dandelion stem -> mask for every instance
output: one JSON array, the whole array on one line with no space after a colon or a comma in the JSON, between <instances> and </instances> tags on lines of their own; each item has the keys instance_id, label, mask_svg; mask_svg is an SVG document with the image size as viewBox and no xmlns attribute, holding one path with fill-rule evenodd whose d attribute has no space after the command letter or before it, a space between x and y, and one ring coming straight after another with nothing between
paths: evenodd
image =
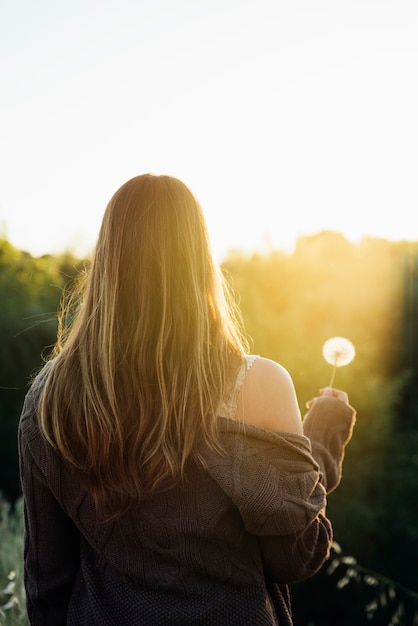
<instances>
[{"instance_id":1,"label":"dandelion stem","mask_svg":"<svg viewBox=\"0 0 418 626\"><path fill-rule=\"evenodd\" d=\"M335 377L337 367L337 363L335 363L333 367L333 368L329 385L329 387L333 387L333 385Z\"/></svg>"}]
</instances>

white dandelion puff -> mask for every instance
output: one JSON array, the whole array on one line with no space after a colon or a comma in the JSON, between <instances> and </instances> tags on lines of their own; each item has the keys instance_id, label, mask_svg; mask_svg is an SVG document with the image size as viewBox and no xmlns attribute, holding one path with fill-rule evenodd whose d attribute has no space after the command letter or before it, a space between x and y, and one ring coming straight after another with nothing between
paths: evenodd
<instances>
[{"instance_id":1,"label":"white dandelion puff","mask_svg":"<svg viewBox=\"0 0 418 626\"><path fill-rule=\"evenodd\" d=\"M328 340L324 343L322 351L325 361L333 366L333 369L329 386L332 387L334 381L336 370L339 367L349 364L355 358L355 348L351 341L343 337L335 337Z\"/></svg>"}]
</instances>

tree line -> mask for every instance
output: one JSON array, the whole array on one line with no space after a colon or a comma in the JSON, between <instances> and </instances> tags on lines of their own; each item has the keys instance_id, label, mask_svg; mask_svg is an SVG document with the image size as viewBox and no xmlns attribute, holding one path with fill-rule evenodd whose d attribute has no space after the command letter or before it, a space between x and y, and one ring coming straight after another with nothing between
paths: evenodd
<instances>
[{"instance_id":1,"label":"tree line","mask_svg":"<svg viewBox=\"0 0 418 626\"><path fill-rule=\"evenodd\" d=\"M63 290L82 270L86 262L76 258L70 253L54 256L48 255L38 258L16 248L3 238L0 242L0 457L0 493L13 502L20 494L16 440L17 425L25 395L31 378L42 365L42 358L51 350L56 338L57 328L57 313Z\"/></svg>"}]
</instances>

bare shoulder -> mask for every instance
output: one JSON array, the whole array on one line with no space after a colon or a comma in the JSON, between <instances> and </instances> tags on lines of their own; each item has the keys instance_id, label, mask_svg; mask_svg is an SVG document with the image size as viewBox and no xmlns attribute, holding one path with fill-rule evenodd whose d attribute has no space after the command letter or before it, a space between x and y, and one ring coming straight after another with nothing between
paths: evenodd
<instances>
[{"instance_id":1,"label":"bare shoulder","mask_svg":"<svg viewBox=\"0 0 418 626\"><path fill-rule=\"evenodd\" d=\"M287 370L276 361L261 357L256 359L246 376L238 396L237 409L237 420L270 430L290 432L302 434L302 422L293 381Z\"/></svg>"}]
</instances>

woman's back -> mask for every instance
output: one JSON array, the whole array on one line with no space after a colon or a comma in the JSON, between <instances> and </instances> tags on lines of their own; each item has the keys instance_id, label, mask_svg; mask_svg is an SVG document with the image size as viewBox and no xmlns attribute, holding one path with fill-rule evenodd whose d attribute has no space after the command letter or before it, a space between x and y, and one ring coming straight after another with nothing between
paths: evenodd
<instances>
[{"instance_id":1,"label":"woman's back","mask_svg":"<svg viewBox=\"0 0 418 626\"><path fill-rule=\"evenodd\" d=\"M276 433L228 416L218 418L224 455L213 451L201 440L198 445L203 464L189 460L183 481L173 488L145 499L116 520L106 521L98 515L93 499L79 484L72 473L46 444L37 428L35 413L36 395L28 398L21 424L21 447L28 446L32 463L23 463L23 472L30 470L38 484L36 490L26 493L27 506L41 509L49 521L48 528L36 527L26 547L29 556L35 552L46 563L55 559L55 567L70 579L77 569L77 578L70 595L67 624L112 626L134 624L206 625L254 623L258 625L287 624L287 598L279 586L309 575L318 569L329 550L330 524L322 514L325 493L317 477L317 467L311 456L308 439L298 433ZM253 406L245 403L266 369L275 370L276 377L284 374L268 361L248 358L250 369L243 378L241 372L237 379L237 404L242 412ZM53 596L57 581L40 567L36 574L38 590L32 596ZM60 542L73 548L59 563L62 548L56 549ZM309 519L309 529L300 542L296 537L306 526ZM73 549L80 532L80 553ZM51 541L50 527L56 528L55 541ZM234 402L227 401L224 405L230 412ZM40 610L34 600L33 611Z\"/></svg>"}]
</instances>

